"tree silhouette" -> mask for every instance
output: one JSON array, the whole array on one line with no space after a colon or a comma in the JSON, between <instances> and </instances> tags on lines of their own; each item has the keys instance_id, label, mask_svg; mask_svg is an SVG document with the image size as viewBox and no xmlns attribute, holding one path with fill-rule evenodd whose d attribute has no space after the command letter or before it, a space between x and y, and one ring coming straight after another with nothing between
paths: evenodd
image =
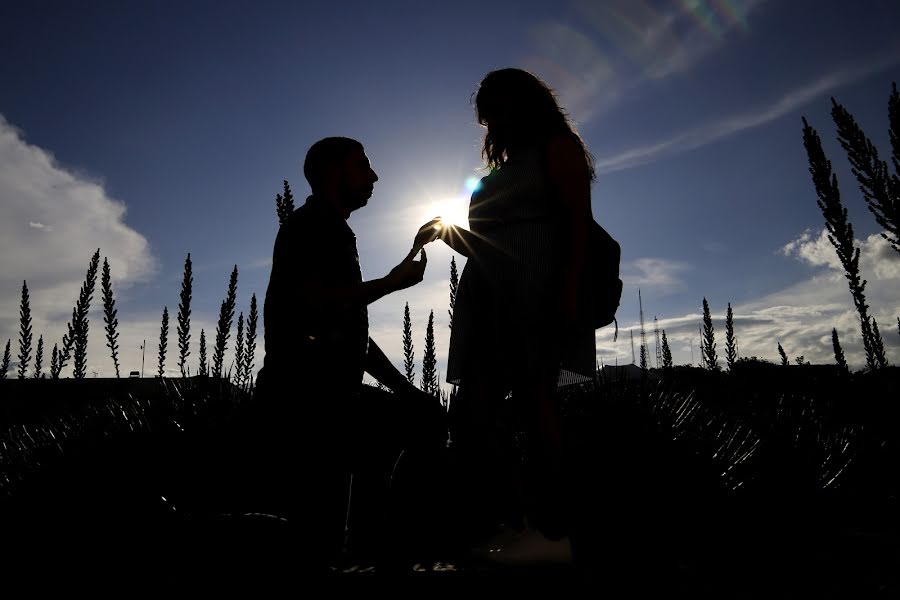
<instances>
[{"instance_id":1,"label":"tree silhouette","mask_svg":"<svg viewBox=\"0 0 900 600\"><path fill-rule=\"evenodd\" d=\"M841 346L836 328L832 328L832 343L836 362L845 372L850 370L846 361L844 353Z\"/></svg>"},{"instance_id":2,"label":"tree silhouette","mask_svg":"<svg viewBox=\"0 0 900 600\"><path fill-rule=\"evenodd\" d=\"M245 350L244 355L242 380L246 383L251 382L251 373L254 366L256 343L256 333L258 318L256 294L251 295L250 309L247 320L247 329Z\"/></svg>"},{"instance_id":3,"label":"tree silhouette","mask_svg":"<svg viewBox=\"0 0 900 600\"><path fill-rule=\"evenodd\" d=\"M408 303L406 303L404 311L403 330L404 365L406 377L410 384L414 385L415 376L414 372L415 368L414 359L414 350L413 346L410 313Z\"/></svg>"},{"instance_id":4,"label":"tree silhouette","mask_svg":"<svg viewBox=\"0 0 900 600\"><path fill-rule=\"evenodd\" d=\"M235 385L241 385L242 383L244 356L244 321L243 312L240 312L237 324L235 343Z\"/></svg>"},{"instance_id":5,"label":"tree silhouette","mask_svg":"<svg viewBox=\"0 0 900 600\"><path fill-rule=\"evenodd\" d=\"M221 304L219 318L216 330L216 336L213 362L212 375L217 378L222 377L222 369L224 358L233 318L235 307L236 291L238 276L238 272L237 265L235 265L232 272L226 297Z\"/></svg>"},{"instance_id":6,"label":"tree silhouette","mask_svg":"<svg viewBox=\"0 0 900 600\"><path fill-rule=\"evenodd\" d=\"M111 285L111 278L109 264L105 256L101 276L101 286L104 311L104 322L107 341L106 345L110 349L116 375L116 379L120 377L120 371L118 357L118 334L117 329L118 323L114 297Z\"/></svg>"},{"instance_id":7,"label":"tree silhouette","mask_svg":"<svg viewBox=\"0 0 900 600\"><path fill-rule=\"evenodd\" d=\"M448 313L450 318L449 323L449 328L452 328L454 310L459 283L457 268L455 261L455 257L451 257L450 278L450 301Z\"/></svg>"},{"instance_id":8,"label":"tree silhouette","mask_svg":"<svg viewBox=\"0 0 900 600\"><path fill-rule=\"evenodd\" d=\"M92 258L83 284L80 292L78 301L73 311L73 320L71 330L70 343L73 349L74 370L73 377L80 380L86 376L89 320L88 315L96 281L96 277L99 264L100 251L98 247ZM64 335L64 349L66 339Z\"/></svg>"},{"instance_id":9,"label":"tree silhouette","mask_svg":"<svg viewBox=\"0 0 900 600\"><path fill-rule=\"evenodd\" d=\"M11 341L12 340L8 339L0 366L0 379L6 379L11 357L10 350Z\"/></svg>"},{"instance_id":10,"label":"tree silhouette","mask_svg":"<svg viewBox=\"0 0 900 600\"><path fill-rule=\"evenodd\" d=\"M880 235L890 243L895 251L900 252L900 181L896 174L892 176L889 172L887 163L879 158L878 150L861 129L851 114L832 97L832 116L837 128L839 142L846 152L854 174L859 182L861 191L869 209L878 224L886 230ZM897 88L894 82L889 103L889 117L891 121L891 132L900 131L900 116L895 109L891 115L891 107L897 103ZM900 169L895 162L895 168Z\"/></svg>"},{"instance_id":11,"label":"tree silhouette","mask_svg":"<svg viewBox=\"0 0 900 600\"><path fill-rule=\"evenodd\" d=\"M665 330L662 330L662 351L663 369L671 369L673 365L672 357Z\"/></svg>"},{"instance_id":12,"label":"tree silhouette","mask_svg":"<svg viewBox=\"0 0 900 600\"><path fill-rule=\"evenodd\" d=\"M803 117L803 135L812 177L817 194L817 203L825 219L829 240L834 247L844 269L853 300L859 314L863 341L868 369L874 369L888 366L882 355L878 355L877 348L884 344L876 340L864 295L866 283L859 275L859 249L854 245L853 229L841 200L837 177L832 171L831 162L826 158L818 134Z\"/></svg>"},{"instance_id":13,"label":"tree silhouette","mask_svg":"<svg viewBox=\"0 0 900 600\"><path fill-rule=\"evenodd\" d=\"M788 366L788 363L789 364L787 355L780 343L778 343L778 351L781 358L781 365L784 366Z\"/></svg>"},{"instance_id":14,"label":"tree silhouette","mask_svg":"<svg viewBox=\"0 0 900 600\"><path fill-rule=\"evenodd\" d=\"M190 354L189 347L190 337L190 323L192 292L192 266L190 254L189 252L185 260L184 269L177 319L177 328L179 352L179 359L178 366L183 378L187 375L186 366L186 362L187 358Z\"/></svg>"},{"instance_id":15,"label":"tree silhouette","mask_svg":"<svg viewBox=\"0 0 900 600\"><path fill-rule=\"evenodd\" d=\"M639 353L639 364L641 369L645 371L647 368L647 350L645 345L641 343Z\"/></svg>"},{"instance_id":16,"label":"tree silhouette","mask_svg":"<svg viewBox=\"0 0 900 600\"><path fill-rule=\"evenodd\" d=\"M167 349L167 341L169 326L169 316L167 308L165 306L162 315L162 321L160 333L158 356L158 375L161 379L164 374L164 369L165 357Z\"/></svg>"},{"instance_id":17,"label":"tree silhouette","mask_svg":"<svg viewBox=\"0 0 900 600\"><path fill-rule=\"evenodd\" d=\"M283 183L284 189L284 195L280 194L276 194L276 210L280 226L282 225L294 210L294 205L293 196L288 181L284 179Z\"/></svg>"},{"instance_id":18,"label":"tree silhouette","mask_svg":"<svg viewBox=\"0 0 900 600\"><path fill-rule=\"evenodd\" d=\"M736 342L734 334L733 314L731 306L729 301L727 308L726 319L726 360L728 369L731 370L736 362L737 358Z\"/></svg>"},{"instance_id":19,"label":"tree silhouette","mask_svg":"<svg viewBox=\"0 0 900 600\"><path fill-rule=\"evenodd\" d=\"M17 373L19 379L24 379L31 356L32 346L32 333L30 303L27 282L23 281L20 306L20 332L19 343L18 366Z\"/></svg>"},{"instance_id":20,"label":"tree silhouette","mask_svg":"<svg viewBox=\"0 0 900 600\"><path fill-rule=\"evenodd\" d=\"M710 370L717 370L719 369L714 332L709 306L705 296L703 299L703 336L702 334L703 358L705 367Z\"/></svg>"},{"instance_id":21,"label":"tree silhouette","mask_svg":"<svg viewBox=\"0 0 900 600\"><path fill-rule=\"evenodd\" d=\"M438 396L440 392L440 388L438 382L436 368L436 357L434 333L434 320L433 309L430 313L426 330L425 347L423 355L422 377L421 388L424 391L433 395Z\"/></svg>"},{"instance_id":22,"label":"tree silhouette","mask_svg":"<svg viewBox=\"0 0 900 600\"><path fill-rule=\"evenodd\" d=\"M35 358L35 364L33 378L38 379L42 377L43 349L44 348L43 339L42 335L39 336Z\"/></svg>"},{"instance_id":23,"label":"tree silhouette","mask_svg":"<svg viewBox=\"0 0 900 600\"><path fill-rule=\"evenodd\" d=\"M201 329L199 345L199 358L198 375L207 376L208 372L205 331Z\"/></svg>"}]
</instances>

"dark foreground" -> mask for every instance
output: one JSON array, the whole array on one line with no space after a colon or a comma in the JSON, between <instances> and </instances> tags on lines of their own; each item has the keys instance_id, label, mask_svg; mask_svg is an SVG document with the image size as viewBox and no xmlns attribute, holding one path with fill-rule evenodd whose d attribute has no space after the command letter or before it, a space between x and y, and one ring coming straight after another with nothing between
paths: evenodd
<instances>
[{"instance_id":1,"label":"dark foreground","mask_svg":"<svg viewBox=\"0 0 900 600\"><path fill-rule=\"evenodd\" d=\"M848 409L847 396L892 389L896 373L887 381L837 381L810 371L800 383L777 381L778 400L765 405L771 390L737 393L747 385L682 373L681 387L648 382L603 381L598 389L574 394L567 402L578 482L573 499L575 561L572 565L522 568L496 567L470 558L465 539L448 536L445 524L460 503L449 493L445 505L411 507L399 514L394 539L364 539L365 523L351 529L346 554L335 560L321 582L304 570L304 525L253 512L226 497L242 485L230 467L241 447L240 404L253 402L249 394L218 381L4 381L0 457L2 568L6 584L120 591L263 588L305 591L322 583L334 589L516 592L593 590L614 598L653 595L720 598L895 598L900 594L900 538L898 534L896 410L859 399ZM415 501L415 481L399 479L390 502L403 507ZM455 478L450 450L448 480ZM354 505L368 501L362 488Z\"/></svg>"}]
</instances>

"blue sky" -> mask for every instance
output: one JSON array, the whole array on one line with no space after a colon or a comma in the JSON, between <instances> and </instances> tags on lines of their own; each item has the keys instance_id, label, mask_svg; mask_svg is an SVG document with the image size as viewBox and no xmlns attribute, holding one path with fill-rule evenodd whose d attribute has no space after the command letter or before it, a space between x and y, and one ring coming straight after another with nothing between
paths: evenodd
<instances>
[{"instance_id":1,"label":"blue sky","mask_svg":"<svg viewBox=\"0 0 900 600\"><path fill-rule=\"evenodd\" d=\"M191 252L195 278L192 362L201 326L211 337L232 264L240 268L238 310L247 311L252 292L263 302L277 222L273 202L284 178L291 182L299 206L308 191L300 166L309 144L326 135L349 135L362 141L380 178L370 205L352 216L365 278L381 277L406 254L417 226L435 213L466 208L465 180L480 174L480 139L469 98L488 70L508 66L528 67L556 88L598 162L598 179L593 189L593 214L622 244L625 287L618 344L607 329L598 332L598 358L607 363L632 361L628 330L637 324L637 288L642 290L646 319L658 316L669 337L677 364L697 360L697 326L703 296L709 299L722 338L726 302L734 306L741 354L776 359L776 344L816 362L831 362L830 329L837 327L852 364L864 361L851 299L826 239L802 145L800 116L807 116L823 137L863 251L862 268L892 362L900 361L896 317L900 312L900 256L883 245L833 134L829 98L832 94L852 111L884 155L889 152L886 107L891 81L900 80L900 44L894 36L900 5L887 0L848 2L736 0L564 0L560 2L254 2L6 3L0 10L0 116L0 343L11 337L16 354L20 282L28 279L36 328L49 348L60 340L93 249L110 258L118 301L124 370L140 369L140 343L147 339L147 373L154 372L162 307L176 312L183 259ZM428 311L435 310L439 368L446 362L449 249L432 244L424 283L370 305L371 333L399 367L402 360L401 326L404 302L410 302L419 363ZM113 368L102 340L100 312L93 312L88 371L108 375ZM172 374L176 368L173 332L167 364Z\"/></svg>"}]
</instances>

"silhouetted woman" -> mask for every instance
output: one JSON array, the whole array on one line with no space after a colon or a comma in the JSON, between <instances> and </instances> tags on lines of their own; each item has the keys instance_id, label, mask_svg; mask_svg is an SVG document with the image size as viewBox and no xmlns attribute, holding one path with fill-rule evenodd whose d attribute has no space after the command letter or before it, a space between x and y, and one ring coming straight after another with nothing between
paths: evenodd
<instances>
[{"instance_id":1,"label":"silhouetted woman","mask_svg":"<svg viewBox=\"0 0 900 600\"><path fill-rule=\"evenodd\" d=\"M536 543L556 552L568 546L567 485L563 470L564 437L557 394L558 385L592 380L595 370L594 328L582 316L579 294L592 219L590 189L594 174L592 158L547 84L527 71L509 68L490 72L482 81L474 99L478 122L486 128L482 153L490 171L472 195L469 208L469 230L451 226L439 227L436 236L468 259L460 279L452 323L447 380L460 386L460 397L482 416L476 419L483 428L489 427L495 409L512 390L512 401L525 413L529 448L526 464L527 511L529 528L497 556L507 556L510 562L526 561ZM503 444L484 438L482 448ZM549 540L562 541L554 546Z\"/></svg>"}]
</instances>

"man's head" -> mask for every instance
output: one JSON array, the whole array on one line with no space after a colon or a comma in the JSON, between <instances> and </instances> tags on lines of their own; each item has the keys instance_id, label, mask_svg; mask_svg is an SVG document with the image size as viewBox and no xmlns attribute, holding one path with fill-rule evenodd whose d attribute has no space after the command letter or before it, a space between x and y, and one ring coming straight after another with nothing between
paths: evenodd
<instances>
[{"instance_id":1,"label":"man's head","mask_svg":"<svg viewBox=\"0 0 900 600\"><path fill-rule=\"evenodd\" d=\"M304 174L310 185L314 195L330 197L338 201L346 215L359 208L365 206L373 191L374 183L379 179L372 168L361 143L350 138L340 137L329 137L318 141L308 150L304 164Z\"/></svg>"}]
</instances>

